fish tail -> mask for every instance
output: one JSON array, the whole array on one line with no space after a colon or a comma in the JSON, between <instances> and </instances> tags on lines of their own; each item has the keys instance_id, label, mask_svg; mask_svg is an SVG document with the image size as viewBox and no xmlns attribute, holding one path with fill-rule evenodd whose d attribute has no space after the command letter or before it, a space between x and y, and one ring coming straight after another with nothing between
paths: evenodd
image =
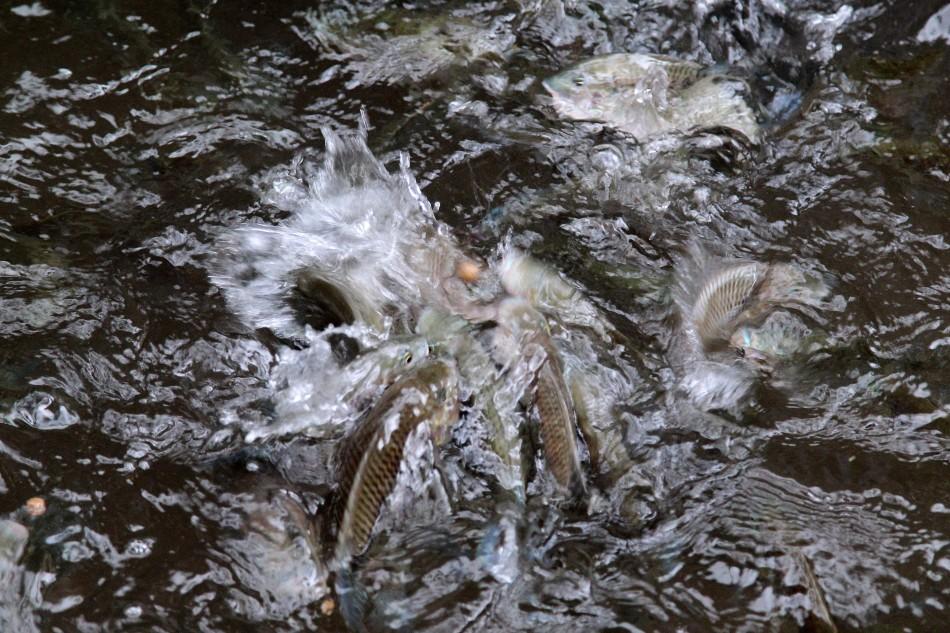
<instances>
[{"instance_id":1,"label":"fish tail","mask_svg":"<svg viewBox=\"0 0 950 633\"><path fill-rule=\"evenodd\" d=\"M336 574L335 589L340 607L340 613L349 629L357 633L369 633L365 623L370 601L369 594L363 585L357 580L353 571L348 565L343 565L338 570Z\"/></svg>"}]
</instances>

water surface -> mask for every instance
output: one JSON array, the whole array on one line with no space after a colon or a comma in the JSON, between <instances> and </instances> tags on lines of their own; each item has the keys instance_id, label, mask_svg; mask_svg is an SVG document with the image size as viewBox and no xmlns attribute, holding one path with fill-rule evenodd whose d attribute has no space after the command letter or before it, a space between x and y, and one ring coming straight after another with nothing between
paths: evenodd
<instances>
[{"instance_id":1,"label":"water surface","mask_svg":"<svg viewBox=\"0 0 950 633\"><path fill-rule=\"evenodd\" d=\"M421 630L793 631L809 624L805 557L840 631L939 630L950 606L950 276L950 102L950 16L941 2L529 2L401 3L24 1L0 7L0 513L13 513L34 494L46 497L49 512L32 522L23 558L1 571L0 617L11 631L339 631L341 619L321 614L313 570L300 564L301 540L285 548L259 517L318 517L331 481L325 467L329 446L305 437L285 437L234 457L244 440L237 421L267 420L275 408L272 376L286 342L236 315L212 280L221 237L242 223L279 223L287 213L268 201L276 179L302 157L321 158L323 128L353 130L366 110L369 148L394 172L403 151L422 190L465 250L489 259L505 236L577 281L627 342L620 360L627 388L620 418L638 490L636 519L558 508L534 485L527 507L526 545L518 578L508 587L490 576L477 553L494 505L458 438L446 453L447 469L462 475L460 512L390 529L376 541L360 577L375 588L373 626ZM676 309L669 292L675 256L696 239L734 257L790 262L829 281L837 306L821 316L829 350L763 392L745 417L702 413L684 403L675 369ZM679 139L640 144L600 124L557 120L539 81L590 55L619 51L663 53L731 69L753 85L767 125L763 147L728 155L681 152ZM438 35L424 44L412 39L414 29Z\"/></svg>"}]
</instances>

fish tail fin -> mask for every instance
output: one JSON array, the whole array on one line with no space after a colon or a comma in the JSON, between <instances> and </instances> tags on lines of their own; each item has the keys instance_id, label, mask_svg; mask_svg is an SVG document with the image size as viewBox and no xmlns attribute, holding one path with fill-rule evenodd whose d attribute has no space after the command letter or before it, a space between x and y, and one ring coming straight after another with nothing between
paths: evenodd
<instances>
[{"instance_id":1,"label":"fish tail fin","mask_svg":"<svg viewBox=\"0 0 950 633\"><path fill-rule=\"evenodd\" d=\"M365 623L370 601L368 592L357 579L353 571L347 564L339 568L336 574L335 589L340 607L340 613L348 628L356 633L369 633Z\"/></svg>"}]
</instances>

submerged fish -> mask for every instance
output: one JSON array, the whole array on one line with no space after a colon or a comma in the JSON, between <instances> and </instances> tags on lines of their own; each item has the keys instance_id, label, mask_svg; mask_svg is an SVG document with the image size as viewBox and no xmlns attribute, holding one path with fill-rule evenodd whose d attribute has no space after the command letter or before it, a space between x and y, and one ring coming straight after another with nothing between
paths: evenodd
<instances>
[{"instance_id":1,"label":"submerged fish","mask_svg":"<svg viewBox=\"0 0 950 633\"><path fill-rule=\"evenodd\" d=\"M501 462L497 475L499 484L512 496L515 503L521 505L524 501L525 477L520 436L521 418L516 409L527 382L513 371L503 372L497 370L490 351L483 346L471 324L457 315L429 308L420 316L417 327L435 349L450 355L457 361L462 399L471 399L485 421L492 451Z\"/></svg>"},{"instance_id":2,"label":"submerged fish","mask_svg":"<svg viewBox=\"0 0 950 633\"><path fill-rule=\"evenodd\" d=\"M754 113L745 98L748 88L741 79L717 75L701 76L703 68L695 63L658 55L617 53L596 57L580 63L544 81L543 85L552 97L555 109L563 116L571 119L601 121L626 132L641 140L666 132L685 132L706 128L727 128L741 133L753 143L759 142L760 132Z\"/></svg>"},{"instance_id":3,"label":"submerged fish","mask_svg":"<svg viewBox=\"0 0 950 633\"><path fill-rule=\"evenodd\" d=\"M344 566L345 562L365 551L383 506L394 487L403 461L403 454L408 437L419 428L426 426L435 444L441 444L448 436L448 429L458 417L458 375L454 365L440 360L432 360L411 370L386 390L381 398L349 436L343 440L338 455L338 488L333 522L336 529L336 547L333 554L337 565Z\"/></svg>"},{"instance_id":4,"label":"submerged fish","mask_svg":"<svg viewBox=\"0 0 950 633\"><path fill-rule=\"evenodd\" d=\"M327 50L330 58L343 62L345 70L353 74L348 87L378 83L396 84L406 81L418 82L453 69L459 69L479 59L504 55L516 39L506 19L500 18L488 22L450 14L428 15L411 14L403 15L378 16L373 18L377 32L371 32L369 25L353 25L353 29L341 29L310 13L306 17L311 28L310 33L299 33L307 40Z\"/></svg>"},{"instance_id":5,"label":"submerged fish","mask_svg":"<svg viewBox=\"0 0 950 633\"><path fill-rule=\"evenodd\" d=\"M513 353L523 358L539 358L534 377L534 402L539 422L538 429L547 466L560 488L573 495L584 492L586 487L581 466L580 447L577 437L577 420L571 395L565 383L563 367L552 342L544 318L525 300L518 298L503 299L498 308L498 322L505 332L498 340L508 340L500 345L509 356Z\"/></svg>"},{"instance_id":6,"label":"submerged fish","mask_svg":"<svg viewBox=\"0 0 950 633\"><path fill-rule=\"evenodd\" d=\"M420 316L417 328L436 350L453 355L458 364L462 397L472 401L473 410L484 423L490 452L485 456L498 458L489 460L497 483L495 516L490 520L478 548L477 559L499 582L510 583L517 577L520 551L519 525L523 524L527 476L521 436L523 420L519 404L531 381L531 375L523 363L514 363L501 372L497 369L491 353L477 337L473 326L460 316L430 308Z\"/></svg>"}]
</instances>

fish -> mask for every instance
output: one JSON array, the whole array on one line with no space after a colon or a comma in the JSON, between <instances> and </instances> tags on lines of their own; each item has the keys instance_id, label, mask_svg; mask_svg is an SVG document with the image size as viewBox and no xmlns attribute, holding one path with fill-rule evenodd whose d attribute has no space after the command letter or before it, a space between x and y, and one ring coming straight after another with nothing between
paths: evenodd
<instances>
[{"instance_id":1,"label":"fish","mask_svg":"<svg viewBox=\"0 0 950 633\"><path fill-rule=\"evenodd\" d=\"M501 301L498 310L498 323L504 330L501 337L496 338L496 346L501 345L510 364L513 355L512 342L517 350L517 355L536 365L533 384L533 402L538 418L538 430L547 467L561 490L575 496L587 492L581 465L580 448L577 436L577 420L570 392L565 382L563 366L551 339L544 317L523 299L510 297Z\"/></svg>"},{"instance_id":2,"label":"fish","mask_svg":"<svg viewBox=\"0 0 950 633\"><path fill-rule=\"evenodd\" d=\"M828 307L825 301L830 289L822 280L808 276L794 265L780 262L766 263L748 260L730 260L714 257L695 244L691 244L676 264L678 283L676 298L681 312L690 330L706 353L726 348L755 350L752 346L745 344L747 337L750 341L755 330L749 329L760 325L778 308L793 308L804 313L816 314Z\"/></svg>"},{"instance_id":3,"label":"fish","mask_svg":"<svg viewBox=\"0 0 950 633\"><path fill-rule=\"evenodd\" d=\"M527 476L521 436L523 417L519 410L519 403L530 381L522 365L513 365L506 371L498 371L491 353L476 336L475 327L459 315L428 307L418 319L417 331L425 335L435 350L452 355L458 364L463 398L471 397L474 410L481 414L476 418L484 421L489 450L498 460L493 472L497 486L494 491L495 511L478 546L477 559L499 582L510 583L517 577L521 540L518 529L524 520Z\"/></svg>"},{"instance_id":4,"label":"fish","mask_svg":"<svg viewBox=\"0 0 950 633\"><path fill-rule=\"evenodd\" d=\"M324 49L329 58L341 62L343 70L352 74L348 87L378 83L394 85L406 82L420 82L433 77L447 77L447 71L460 70L479 59L503 57L516 39L506 18L500 18L487 22L451 14L420 15L415 13L410 16L394 11L373 17L373 24L353 24L351 28L340 28L310 12L305 16L311 28L309 33L299 33L307 40Z\"/></svg>"},{"instance_id":5,"label":"fish","mask_svg":"<svg viewBox=\"0 0 950 633\"><path fill-rule=\"evenodd\" d=\"M391 384L403 373L424 362L430 357L428 341L423 337L410 335L393 337L381 343L376 347L361 354L343 367L343 373L346 377L346 384L352 386L343 393L343 398L352 403L359 408L363 408L365 402L377 396L381 390Z\"/></svg>"},{"instance_id":6,"label":"fish","mask_svg":"<svg viewBox=\"0 0 950 633\"><path fill-rule=\"evenodd\" d=\"M600 475L607 483L613 483L632 467L632 462L623 441L623 431L614 409L616 402L615 396L607 392L603 383L598 380L606 378L587 371L582 367L572 367L567 370L566 379L571 392L579 428L589 452L592 470Z\"/></svg>"},{"instance_id":7,"label":"fish","mask_svg":"<svg viewBox=\"0 0 950 633\"><path fill-rule=\"evenodd\" d=\"M585 296L581 290L560 274L556 269L542 261L512 248L505 252L498 267L498 274L502 286L509 295L526 299L535 308L549 314L556 315L560 321L591 329L603 338L608 338L612 332L612 326L606 321L593 303Z\"/></svg>"},{"instance_id":8,"label":"fish","mask_svg":"<svg viewBox=\"0 0 950 633\"><path fill-rule=\"evenodd\" d=\"M760 132L756 117L746 98L749 92L748 87L741 79L718 74L704 75L705 69L699 64L662 55L617 53L596 57L583 61L543 81L542 85L551 97L554 108L560 115L570 119L600 121L626 132L641 141L659 134L674 132L684 133L707 128L725 128L739 132L754 144L759 142Z\"/></svg>"},{"instance_id":9,"label":"fish","mask_svg":"<svg viewBox=\"0 0 950 633\"><path fill-rule=\"evenodd\" d=\"M409 371L389 387L352 432L341 443L336 459L338 486L332 519L336 534L333 559L338 567L345 567L347 562L364 553L369 544L373 530L385 503L393 489L403 460L403 452L408 438L418 427L427 426L434 445L441 445L447 437L449 428L458 418L458 372L453 362L433 359Z\"/></svg>"},{"instance_id":10,"label":"fish","mask_svg":"<svg viewBox=\"0 0 950 633\"><path fill-rule=\"evenodd\" d=\"M497 370L490 351L478 340L474 327L461 316L429 307L420 317L417 328L435 349L454 358L458 366L463 399L472 399L486 423L490 447L499 460L498 484L520 505L524 502L525 476L520 435L521 417L515 409L525 387L524 380L512 372L505 373Z\"/></svg>"}]
</instances>

